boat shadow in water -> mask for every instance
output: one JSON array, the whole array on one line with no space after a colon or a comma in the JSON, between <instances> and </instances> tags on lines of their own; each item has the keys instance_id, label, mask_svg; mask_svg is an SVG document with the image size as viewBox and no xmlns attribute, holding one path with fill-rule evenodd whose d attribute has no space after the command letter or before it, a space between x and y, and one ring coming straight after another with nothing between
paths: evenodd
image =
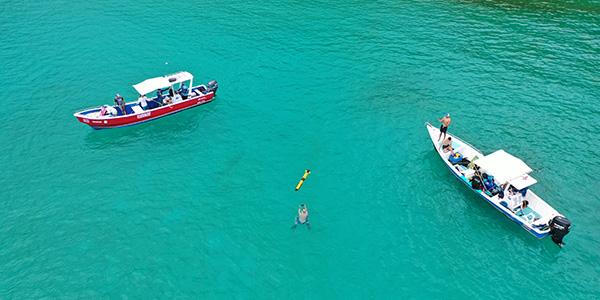
<instances>
[{"instance_id":1,"label":"boat shadow in water","mask_svg":"<svg viewBox=\"0 0 600 300\"><path fill-rule=\"evenodd\" d=\"M163 144L170 140L185 137L189 137L191 133L197 131L206 115L209 111L199 112L194 109L178 112L176 115L170 118L161 118L133 126L118 128L95 130L90 131L85 138L85 145L90 149L98 150L109 149L117 147L121 148L138 143Z\"/></svg>"}]
</instances>

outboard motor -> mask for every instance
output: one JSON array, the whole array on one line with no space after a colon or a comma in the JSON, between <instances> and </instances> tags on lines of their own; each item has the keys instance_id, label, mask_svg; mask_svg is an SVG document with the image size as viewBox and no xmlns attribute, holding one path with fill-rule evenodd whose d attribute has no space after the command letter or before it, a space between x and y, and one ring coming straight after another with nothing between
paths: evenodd
<instances>
[{"instance_id":1,"label":"outboard motor","mask_svg":"<svg viewBox=\"0 0 600 300\"><path fill-rule=\"evenodd\" d=\"M216 80L212 80L208 82L207 87L210 93L210 91L211 91L216 94L218 88L218 84Z\"/></svg>"},{"instance_id":2,"label":"outboard motor","mask_svg":"<svg viewBox=\"0 0 600 300\"><path fill-rule=\"evenodd\" d=\"M566 218L562 216L555 216L550 222L550 233L552 236L552 240L561 247L566 244L562 242L565 235L567 235L570 231L571 221Z\"/></svg>"}]
</instances>

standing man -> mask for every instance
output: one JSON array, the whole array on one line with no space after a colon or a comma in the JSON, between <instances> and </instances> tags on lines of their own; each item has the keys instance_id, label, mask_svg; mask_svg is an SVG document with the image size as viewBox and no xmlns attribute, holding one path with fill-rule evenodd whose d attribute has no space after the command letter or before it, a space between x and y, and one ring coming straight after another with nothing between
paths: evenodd
<instances>
[{"instance_id":1,"label":"standing man","mask_svg":"<svg viewBox=\"0 0 600 300\"><path fill-rule=\"evenodd\" d=\"M126 115L125 103L123 98L121 95L117 94L114 100L115 101L115 105L117 105L120 109L122 113L122 115Z\"/></svg>"},{"instance_id":2,"label":"standing man","mask_svg":"<svg viewBox=\"0 0 600 300\"><path fill-rule=\"evenodd\" d=\"M440 128L440 134L438 138L438 142L440 141L442 133L444 134L444 138L445 140L446 136L447 129L451 122L451 117L450 119L449 114L448 112L440 121L439 117L437 120L442 123L441 127Z\"/></svg>"},{"instance_id":3,"label":"standing man","mask_svg":"<svg viewBox=\"0 0 600 300\"><path fill-rule=\"evenodd\" d=\"M161 107L163 104L162 100L163 100L162 90L160 89L158 89L157 92L157 99L156 101L158 102L158 106Z\"/></svg>"},{"instance_id":4,"label":"standing man","mask_svg":"<svg viewBox=\"0 0 600 300\"><path fill-rule=\"evenodd\" d=\"M189 90L185 85L185 83L181 83L181 86L179 90L178 89L180 96L181 94L182 99L185 100L187 99L189 94Z\"/></svg>"},{"instance_id":5,"label":"standing man","mask_svg":"<svg viewBox=\"0 0 600 300\"><path fill-rule=\"evenodd\" d=\"M297 217L296 218L295 222L296 224L291 228L294 229L298 226L296 225L301 225L306 224L308 229L310 230L311 229L308 218L308 214L307 207L303 204L299 206L298 212L299 216Z\"/></svg>"},{"instance_id":6,"label":"standing man","mask_svg":"<svg viewBox=\"0 0 600 300\"><path fill-rule=\"evenodd\" d=\"M148 103L147 105L148 100L145 94L140 96L138 100L138 105L140 105L143 110L147 110L148 108Z\"/></svg>"}]
</instances>

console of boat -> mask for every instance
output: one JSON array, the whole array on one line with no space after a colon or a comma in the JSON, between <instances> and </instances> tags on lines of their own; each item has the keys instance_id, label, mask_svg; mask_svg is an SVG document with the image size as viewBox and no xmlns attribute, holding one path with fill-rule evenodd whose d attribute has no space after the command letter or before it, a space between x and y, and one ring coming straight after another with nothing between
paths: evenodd
<instances>
[{"instance_id":1,"label":"console of boat","mask_svg":"<svg viewBox=\"0 0 600 300\"><path fill-rule=\"evenodd\" d=\"M560 246L564 245L563 238L570 230L571 222L533 192L529 188L538 181L529 175L534 171L520 159L513 156L502 150L486 155L474 147L447 132L446 137L451 137L451 147L445 151L442 146L443 138L438 141L441 131L426 122L427 129L436 151L450 171L463 183L510 219L538 238L543 238L552 234L552 240Z\"/></svg>"},{"instance_id":2,"label":"console of boat","mask_svg":"<svg viewBox=\"0 0 600 300\"><path fill-rule=\"evenodd\" d=\"M89 108L76 112L74 115L79 121L90 126L95 129L114 128L129 126L145 122L169 115L187 109L211 102L216 95L218 84L214 79L206 84L208 85L201 85L193 86L193 77L190 73L183 71L176 73L149 79L133 86L141 97L151 94L142 101L138 99L133 102L125 103L122 97L117 94L117 98L121 101L123 105L105 105L98 107Z\"/></svg>"}]
</instances>

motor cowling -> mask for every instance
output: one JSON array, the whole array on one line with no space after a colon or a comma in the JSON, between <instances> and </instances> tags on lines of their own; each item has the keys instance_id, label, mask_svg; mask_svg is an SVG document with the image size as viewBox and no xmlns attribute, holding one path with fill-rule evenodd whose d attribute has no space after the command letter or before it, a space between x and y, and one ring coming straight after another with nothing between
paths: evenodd
<instances>
[{"instance_id":1,"label":"motor cowling","mask_svg":"<svg viewBox=\"0 0 600 300\"><path fill-rule=\"evenodd\" d=\"M561 247L566 244L562 241L565 235L567 235L570 231L571 221L566 218L562 216L555 216L550 222L550 233L552 236L552 240Z\"/></svg>"},{"instance_id":2,"label":"motor cowling","mask_svg":"<svg viewBox=\"0 0 600 300\"><path fill-rule=\"evenodd\" d=\"M208 90L211 91L216 94L218 88L218 84L216 80L212 80L208 82L207 87Z\"/></svg>"}]
</instances>

